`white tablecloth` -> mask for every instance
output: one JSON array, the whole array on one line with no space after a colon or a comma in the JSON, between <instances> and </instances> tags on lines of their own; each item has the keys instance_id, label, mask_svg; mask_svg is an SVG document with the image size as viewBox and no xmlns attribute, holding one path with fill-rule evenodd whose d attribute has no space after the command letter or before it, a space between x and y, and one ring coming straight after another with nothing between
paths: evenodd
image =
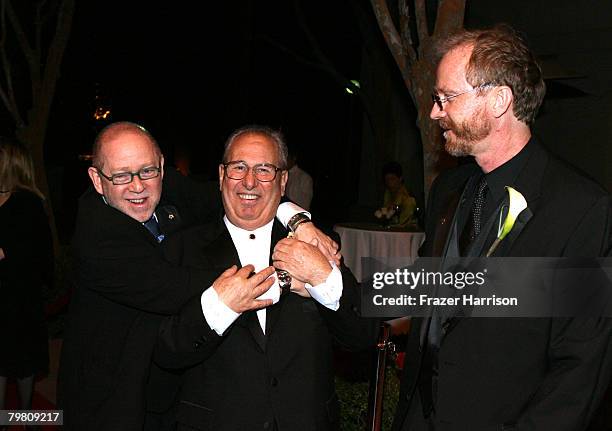
<instances>
[{"instance_id":1,"label":"white tablecloth","mask_svg":"<svg viewBox=\"0 0 612 431\"><path fill-rule=\"evenodd\" d=\"M363 275L361 257L386 258L416 258L418 250L425 237L424 232L410 232L395 230L386 230L375 225L350 223L334 225L334 229L341 237L341 250L346 265L361 283Z\"/></svg>"}]
</instances>

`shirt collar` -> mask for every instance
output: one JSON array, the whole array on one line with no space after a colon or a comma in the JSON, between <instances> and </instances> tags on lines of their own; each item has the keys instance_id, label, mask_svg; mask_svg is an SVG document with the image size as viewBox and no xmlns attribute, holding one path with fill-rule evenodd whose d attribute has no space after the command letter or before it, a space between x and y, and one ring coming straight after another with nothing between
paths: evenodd
<instances>
[{"instance_id":1,"label":"shirt collar","mask_svg":"<svg viewBox=\"0 0 612 431\"><path fill-rule=\"evenodd\" d=\"M243 238L247 239L251 235L255 235L255 238L262 237L271 237L272 227L275 219L273 219L265 225L251 231L235 226L224 214L223 220L226 226L232 237Z\"/></svg>"},{"instance_id":2,"label":"shirt collar","mask_svg":"<svg viewBox=\"0 0 612 431\"><path fill-rule=\"evenodd\" d=\"M494 170L486 174L487 185L492 198L491 202L497 202L505 196L505 186L513 186L520 172L524 166L534 145L530 145L530 141L523 147L519 153L505 163Z\"/></svg>"}]
</instances>

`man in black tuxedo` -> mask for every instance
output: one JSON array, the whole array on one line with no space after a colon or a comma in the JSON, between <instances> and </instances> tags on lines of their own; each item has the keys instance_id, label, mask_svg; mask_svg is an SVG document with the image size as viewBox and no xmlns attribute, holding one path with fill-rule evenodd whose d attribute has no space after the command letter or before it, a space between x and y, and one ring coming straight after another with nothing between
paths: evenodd
<instances>
[{"instance_id":1,"label":"man in black tuxedo","mask_svg":"<svg viewBox=\"0 0 612 431\"><path fill-rule=\"evenodd\" d=\"M441 43L431 115L443 130L446 151L455 156L474 156L476 164L465 164L440 175L433 184L429 196L425 242L420 251L421 256L446 257L474 256L513 257L595 257L607 255L612 244L612 214L610 197L603 189L546 151L532 135L530 127L546 92L540 69L521 37L506 25L486 30L463 31ZM432 318L414 319L406 350L406 363L393 430L581 430L586 428L608 382L611 368L611 328L609 318L461 318L452 316L443 321ZM527 204L507 237L494 247L500 210L507 201L505 186L511 186L525 197Z\"/></svg>"},{"instance_id":2,"label":"man in black tuxedo","mask_svg":"<svg viewBox=\"0 0 612 431\"><path fill-rule=\"evenodd\" d=\"M186 369L177 401L176 414L179 430L249 431L259 429L290 431L333 430L338 428L339 406L334 387L332 360L332 342L334 338L348 348L359 349L374 345L377 328L376 321L360 318L356 312L359 299L354 278L345 267L338 267L321 253L315 245L287 237L288 232L274 218L274 209L280 201L287 179L287 150L280 133L264 127L250 126L237 131L227 140L223 162L219 167L219 178L225 216L209 226L185 232L184 256L181 265L194 265L215 268L220 272L232 265L203 294L186 305L179 315L167 320L162 327L156 359L161 367ZM245 284L252 278L262 279L274 273L271 260L277 269L287 271L292 277L290 289L282 292L276 279L266 294L262 310L252 311L252 298L244 297L238 284ZM229 275L240 275L240 283L234 285Z\"/></svg>"},{"instance_id":3,"label":"man in black tuxedo","mask_svg":"<svg viewBox=\"0 0 612 431\"><path fill-rule=\"evenodd\" d=\"M64 340L58 385L58 406L64 410L64 429L69 430L139 430L143 428L145 405L145 389L160 322L166 316L175 313L194 295L198 296L220 274L217 268L182 268L170 262L170 258L181 251L165 246L167 239L184 226L184 221L203 222L219 208L218 193L206 194L193 185L182 189L177 173L167 172L165 178L173 181L176 189L168 190L174 198L171 206L161 202L164 173L164 159L154 138L142 126L121 121L105 128L96 139L93 150L93 165L88 172L95 190L90 190L81 197L73 242L75 285ZM255 299L264 288L253 280L240 287L242 295ZM312 240L313 224L304 224L297 233L307 240ZM295 212L288 202L279 210L286 222ZM191 210L190 214L182 215L177 208ZM319 236L322 245L327 241L324 236ZM225 280L234 280L230 274Z\"/></svg>"}]
</instances>

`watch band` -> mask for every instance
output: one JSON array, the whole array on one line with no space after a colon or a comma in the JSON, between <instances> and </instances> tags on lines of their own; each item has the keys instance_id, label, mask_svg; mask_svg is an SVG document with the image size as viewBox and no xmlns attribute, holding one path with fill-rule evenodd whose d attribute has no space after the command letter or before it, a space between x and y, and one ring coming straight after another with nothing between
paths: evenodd
<instances>
[{"instance_id":1,"label":"watch band","mask_svg":"<svg viewBox=\"0 0 612 431\"><path fill-rule=\"evenodd\" d=\"M311 220L305 213L301 212L296 214L290 218L287 224L288 229L292 232L295 232L298 226L303 223L307 223L311 222Z\"/></svg>"}]
</instances>

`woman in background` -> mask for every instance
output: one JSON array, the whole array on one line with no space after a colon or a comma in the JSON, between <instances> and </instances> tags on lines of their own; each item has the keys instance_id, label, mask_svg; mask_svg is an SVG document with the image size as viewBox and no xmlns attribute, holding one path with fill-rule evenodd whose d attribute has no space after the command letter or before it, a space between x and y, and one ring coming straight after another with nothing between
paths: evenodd
<instances>
[{"instance_id":1,"label":"woman in background","mask_svg":"<svg viewBox=\"0 0 612 431\"><path fill-rule=\"evenodd\" d=\"M415 212L417 207L415 198L410 195L403 183L402 168L399 163L392 161L384 165L382 171L385 187L383 207L390 211L397 211L399 208L399 215L396 219L396 226L406 227L412 225L416 225L416 219Z\"/></svg>"},{"instance_id":2,"label":"woman in background","mask_svg":"<svg viewBox=\"0 0 612 431\"><path fill-rule=\"evenodd\" d=\"M9 378L16 379L21 409L31 409L34 380L35 376L48 372L48 340L43 305L42 286L52 280L53 258L52 241L43 196L35 185L32 159L25 147L12 139L0 138L0 409L5 409L6 385Z\"/></svg>"}]
</instances>

